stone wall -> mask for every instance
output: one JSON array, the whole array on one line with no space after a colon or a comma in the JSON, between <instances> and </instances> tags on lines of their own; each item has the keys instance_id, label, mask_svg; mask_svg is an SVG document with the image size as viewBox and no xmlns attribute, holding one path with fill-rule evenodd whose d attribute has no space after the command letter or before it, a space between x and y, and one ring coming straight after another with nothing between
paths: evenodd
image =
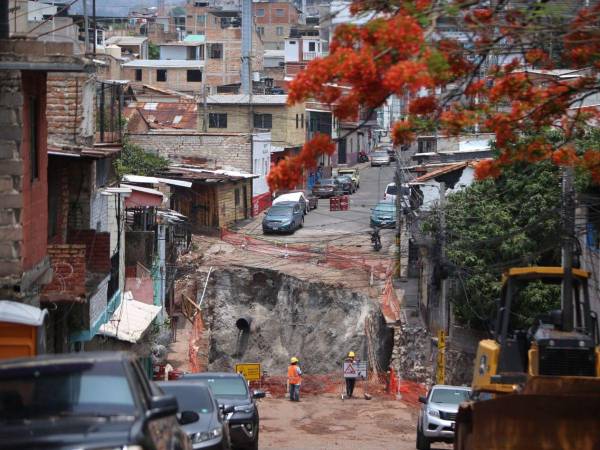
<instances>
[{"instance_id":1,"label":"stone wall","mask_svg":"<svg viewBox=\"0 0 600 450\"><path fill-rule=\"evenodd\" d=\"M394 333L394 344L392 352L391 367L399 374L401 378L429 384L434 380L434 375L433 351L430 336L426 328L418 326L410 326L402 324L393 327Z\"/></svg>"},{"instance_id":2,"label":"stone wall","mask_svg":"<svg viewBox=\"0 0 600 450\"><path fill-rule=\"evenodd\" d=\"M143 134L128 134L129 140L134 144L141 146L144 150L158 154L174 162L202 163L212 168L218 168L226 166L248 172L252 171L251 150L251 134L210 134L184 130L176 130L176 132L154 132Z\"/></svg>"}]
</instances>

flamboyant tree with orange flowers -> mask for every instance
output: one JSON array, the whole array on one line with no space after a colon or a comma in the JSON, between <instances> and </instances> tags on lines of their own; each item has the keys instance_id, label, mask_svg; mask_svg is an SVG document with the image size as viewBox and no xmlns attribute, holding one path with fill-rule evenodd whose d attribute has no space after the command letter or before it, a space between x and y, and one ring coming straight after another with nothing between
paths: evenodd
<instances>
[{"instance_id":1,"label":"flamboyant tree with orange flowers","mask_svg":"<svg viewBox=\"0 0 600 450\"><path fill-rule=\"evenodd\" d=\"M499 175L504 167L517 161L534 162L550 160L559 165L575 165L589 170L594 181L600 182L600 149L592 148L576 151L572 143L591 124L598 123L600 116L596 108L585 106L594 95L600 95L600 5L566 11L549 1L517 3L505 0L484 3L474 0L354 0L350 12L357 17L369 14L372 18L362 25L342 24L335 29L328 56L311 62L290 84L289 103L295 103L311 99L329 105L337 119L355 121L361 111L373 112L392 95L410 99L405 120L395 123L391 131L395 145L409 145L420 133L433 131L454 135L475 128L495 133L499 158L479 164L476 174L480 178ZM306 143L298 155L281 161L269 172L268 181L272 190L292 187L300 180L303 169L315 167L317 157L335 152L335 145L327 135L318 135ZM559 68L577 71L577 76L532 77L530 68L546 71ZM550 141L543 132L550 128L560 129L563 138L560 142ZM439 23L453 23L460 33L444 33ZM524 133L537 135L536 139L519 139Z\"/></svg>"}]
</instances>

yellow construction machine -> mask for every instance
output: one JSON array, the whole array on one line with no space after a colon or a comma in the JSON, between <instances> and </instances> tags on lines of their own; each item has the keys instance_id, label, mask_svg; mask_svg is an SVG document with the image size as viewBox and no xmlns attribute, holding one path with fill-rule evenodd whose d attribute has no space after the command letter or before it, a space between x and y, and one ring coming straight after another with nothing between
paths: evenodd
<instances>
[{"instance_id":1,"label":"yellow construction machine","mask_svg":"<svg viewBox=\"0 0 600 450\"><path fill-rule=\"evenodd\" d=\"M588 287L589 273L582 270L558 267L511 268L504 277L493 338L480 341L476 357L472 384L473 400L462 404L457 415L454 449L462 450L600 450L600 352L597 316L591 311ZM520 296L531 282L560 284L562 292L561 309L542 311L536 316L524 321L519 308Z\"/></svg>"}]
</instances>

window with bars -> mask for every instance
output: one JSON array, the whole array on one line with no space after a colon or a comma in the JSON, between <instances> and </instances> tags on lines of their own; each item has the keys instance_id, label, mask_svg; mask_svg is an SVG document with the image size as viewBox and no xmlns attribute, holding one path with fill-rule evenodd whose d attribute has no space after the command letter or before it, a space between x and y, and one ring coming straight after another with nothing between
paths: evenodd
<instances>
[{"instance_id":1,"label":"window with bars","mask_svg":"<svg viewBox=\"0 0 600 450\"><path fill-rule=\"evenodd\" d=\"M214 59L222 59L223 55L223 44L219 43L212 43L214 44L210 44L210 49L209 58Z\"/></svg>"},{"instance_id":2,"label":"window with bars","mask_svg":"<svg viewBox=\"0 0 600 450\"><path fill-rule=\"evenodd\" d=\"M209 113L209 127L212 128L227 128L227 114L225 113Z\"/></svg>"},{"instance_id":3,"label":"window with bars","mask_svg":"<svg viewBox=\"0 0 600 450\"><path fill-rule=\"evenodd\" d=\"M272 114L254 114L254 128L271 129L272 127Z\"/></svg>"},{"instance_id":4,"label":"window with bars","mask_svg":"<svg viewBox=\"0 0 600 450\"><path fill-rule=\"evenodd\" d=\"M167 70L163 69L158 69L156 72L156 81L159 82L166 82L167 80Z\"/></svg>"},{"instance_id":5,"label":"window with bars","mask_svg":"<svg viewBox=\"0 0 600 450\"><path fill-rule=\"evenodd\" d=\"M191 69L193 70L187 70L187 81L190 82L201 82L202 80L202 71L200 70L195 70Z\"/></svg>"},{"instance_id":6,"label":"window with bars","mask_svg":"<svg viewBox=\"0 0 600 450\"><path fill-rule=\"evenodd\" d=\"M283 36L284 34L284 28L281 26L277 26L276 29L276 35L279 36Z\"/></svg>"}]
</instances>

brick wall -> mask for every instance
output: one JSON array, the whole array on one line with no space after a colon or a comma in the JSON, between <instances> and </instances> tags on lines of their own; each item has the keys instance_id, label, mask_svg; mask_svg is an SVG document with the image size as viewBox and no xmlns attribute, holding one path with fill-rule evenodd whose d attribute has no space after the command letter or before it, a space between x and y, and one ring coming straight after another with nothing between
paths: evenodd
<instances>
[{"instance_id":1,"label":"brick wall","mask_svg":"<svg viewBox=\"0 0 600 450\"><path fill-rule=\"evenodd\" d=\"M129 134L128 137L131 142L140 146L147 151L154 152L175 162L193 162L206 163L208 167L220 167L227 166L250 172L252 168L250 135L244 134L215 134L178 130L174 132L153 132L145 134Z\"/></svg>"},{"instance_id":2,"label":"brick wall","mask_svg":"<svg viewBox=\"0 0 600 450\"><path fill-rule=\"evenodd\" d=\"M48 93L47 97L48 139L50 143L61 143L66 144L89 145L93 144L95 101L95 81L89 74L65 73L49 73L47 83Z\"/></svg>"},{"instance_id":3,"label":"brick wall","mask_svg":"<svg viewBox=\"0 0 600 450\"><path fill-rule=\"evenodd\" d=\"M77 244L85 246L86 267L90 272L105 273L109 273L111 268L110 259L111 250L110 245L110 233L106 232L97 232L94 230L69 230L68 237L69 244Z\"/></svg>"},{"instance_id":4,"label":"brick wall","mask_svg":"<svg viewBox=\"0 0 600 450\"><path fill-rule=\"evenodd\" d=\"M53 278L51 283L45 286L42 292L42 298L49 300L83 300L85 296L86 253L85 245L57 244L48 246L48 254L51 260L51 264L53 271Z\"/></svg>"},{"instance_id":5,"label":"brick wall","mask_svg":"<svg viewBox=\"0 0 600 450\"><path fill-rule=\"evenodd\" d=\"M20 155L20 146L22 135L22 112L23 98L21 90L21 84L20 71L0 71L0 125L3 131L0 137L0 279L19 276L22 267L21 260L22 228L21 224L22 202L21 186L22 182L23 165Z\"/></svg>"}]
</instances>

